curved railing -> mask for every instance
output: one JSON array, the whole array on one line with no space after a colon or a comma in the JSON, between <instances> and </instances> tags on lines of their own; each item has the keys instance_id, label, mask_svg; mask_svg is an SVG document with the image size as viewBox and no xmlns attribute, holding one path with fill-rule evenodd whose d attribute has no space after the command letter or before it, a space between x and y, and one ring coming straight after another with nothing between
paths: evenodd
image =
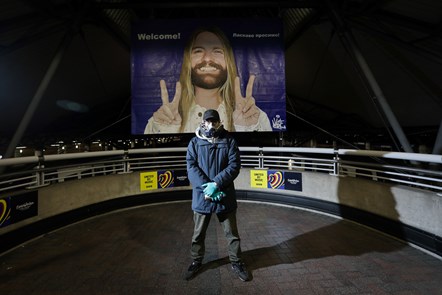
<instances>
[{"instance_id":1,"label":"curved railing","mask_svg":"<svg viewBox=\"0 0 442 295\"><path fill-rule=\"evenodd\" d=\"M243 167L262 169L278 169L285 170L306 171L367 178L373 181L397 183L433 191L442 196L442 156L425 154L359 150L318 148L260 147L240 147L241 157ZM185 153L187 148L156 148L154 149L136 149L35 156L0 160L0 168L3 172L0 176L0 195L19 190L36 188L49 185L53 183L102 175L128 173L136 171L147 170L186 169Z\"/></svg>"},{"instance_id":2,"label":"curved railing","mask_svg":"<svg viewBox=\"0 0 442 295\"><path fill-rule=\"evenodd\" d=\"M438 155L342 149L269 147L241 147L242 170L237 179L238 196L242 200L286 204L338 216L363 224L419 246L441 256L442 241L440 196L442 198L442 156ZM190 187L142 190L140 178L145 172L167 170L186 170L186 148L160 148L155 149L136 149L35 156L0 160L0 193L1 219L14 210L16 219L10 218L10 224L0 224L0 233L2 240L0 251L5 250L57 228L100 213L148 203L181 200L190 200ZM252 176L262 175L275 176L275 171L282 172L289 182L297 179L301 185L276 189L267 189L252 183ZM26 213L17 212L23 208L32 208ZM264 173L259 169L269 169L268 173ZM109 177L91 178L104 175Z\"/></svg>"}]
</instances>

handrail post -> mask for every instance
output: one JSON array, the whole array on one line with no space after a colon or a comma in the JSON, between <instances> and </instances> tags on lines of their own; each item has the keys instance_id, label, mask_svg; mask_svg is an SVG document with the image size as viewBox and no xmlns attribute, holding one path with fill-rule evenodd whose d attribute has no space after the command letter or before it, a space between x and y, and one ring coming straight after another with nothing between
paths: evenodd
<instances>
[{"instance_id":1,"label":"handrail post","mask_svg":"<svg viewBox=\"0 0 442 295\"><path fill-rule=\"evenodd\" d=\"M125 174L132 173L130 166L128 151L129 150L124 150L123 159L123 171L120 173L118 174Z\"/></svg>"},{"instance_id":2,"label":"handrail post","mask_svg":"<svg viewBox=\"0 0 442 295\"><path fill-rule=\"evenodd\" d=\"M335 176L339 176L340 164L339 152L338 149L336 149L334 150L333 165L333 173L331 175Z\"/></svg>"},{"instance_id":3,"label":"handrail post","mask_svg":"<svg viewBox=\"0 0 442 295\"><path fill-rule=\"evenodd\" d=\"M35 174L35 184L33 185L28 186L27 189L32 189L41 187L49 185L50 183L45 181L45 173L42 169L45 167L44 164L44 156L42 151L40 150L36 150L34 155L38 157L38 165L33 168L35 171L34 176Z\"/></svg>"},{"instance_id":4,"label":"handrail post","mask_svg":"<svg viewBox=\"0 0 442 295\"><path fill-rule=\"evenodd\" d=\"M264 167L264 157L262 148L260 148L259 153L259 167L257 168L263 169Z\"/></svg>"},{"instance_id":5,"label":"handrail post","mask_svg":"<svg viewBox=\"0 0 442 295\"><path fill-rule=\"evenodd\" d=\"M33 188L42 186L42 185L44 181L44 175L42 171L40 169L41 167L39 163L38 166L34 167L35 173L35 185L28 187L29 188Z\"/></svg>"}]
</instances>

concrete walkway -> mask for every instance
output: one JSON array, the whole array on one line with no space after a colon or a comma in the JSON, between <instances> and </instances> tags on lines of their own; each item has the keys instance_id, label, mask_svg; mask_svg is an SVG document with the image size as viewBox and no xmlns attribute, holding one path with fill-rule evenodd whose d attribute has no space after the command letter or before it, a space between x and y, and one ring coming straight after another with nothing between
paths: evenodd
<instances>
[{"instance_id":1,"label":"concrete walkway","mask_svg":"<svg viewBox=\"0 0 442 295\"><path fill-rule=\"evenodd\" d=\"M259 203L239 202L238 221L242 242L243 257L253 277L252 281L242 283L230 270L225 239L221 228L214 215L207 233L205 264L200 273L191 281L182 280L190 261L189 250L193 224L190 202L177 202L133 208L100 216L72 225L29 242L0 256L0 293L9 295L20 294L187 294L423 294L442 294L442 261L437 258L380 233L354 223L332 217L294 208Z\"/></svg>"}]
</instances>

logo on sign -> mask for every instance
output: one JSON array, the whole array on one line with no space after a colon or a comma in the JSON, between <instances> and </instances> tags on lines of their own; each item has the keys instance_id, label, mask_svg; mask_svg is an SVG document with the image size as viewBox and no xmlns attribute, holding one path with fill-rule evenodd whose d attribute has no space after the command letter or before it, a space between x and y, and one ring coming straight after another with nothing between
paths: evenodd
<instances>
[{"instance_id":1,"label":"logo on sign","mask_svg":"<svg viewBox=\"0 0 442 295\"><path fill-rule=\"evenodd\" d=\"M170 186L173 181L173 175L171 171L167 171L164 173L159 175L159 181L161 188L166 188Z\"/></svg>"},{"instance_id":2,"label":"logo on sign","mask_svg":"<svg viewBox=\"0 0 442 295\"><path fill-rule=\"evenodd\" d=\"M280 172L276 172L272 174L269 174L268 179L269 184L272 189L277 189L281 187L283 185L284 181L283 174Z\"/></svg>"}]
</instances>

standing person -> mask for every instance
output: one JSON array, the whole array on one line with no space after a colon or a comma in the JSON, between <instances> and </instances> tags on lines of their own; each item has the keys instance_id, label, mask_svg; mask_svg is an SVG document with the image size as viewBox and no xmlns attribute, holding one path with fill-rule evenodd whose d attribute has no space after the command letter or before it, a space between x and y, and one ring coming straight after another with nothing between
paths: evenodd
<instances>
[{"instance_id":1,"label":"standing person","mask_svg":"<svg viewBox=\"0 0 442 295\"><path fill-rule=\"evenodd\" d=\"M245 97L242 94L233 51L229 41L222 31L215 27L196 30L190 38L185 48L180 76L180 81L176 83L175 92L172 102L169 101L169 96L164 79L160 81L162 105L149 120L145 128L144 134L161 133L174 133L193 132L201 122L204 111L208 109L213 109L217 110L228 131L272 131L269 118L266 113L256 106L252 93L255 76L251 75L247 84Z\"/></svg>"},{"instance_id":2,"label":"standing person","mask_svg":"<svg viewBox=\"0 0 442 295\"><path fill-rule=\"evenodd\" d=\"M188 175L192 188L192 209L194 213L194 232L192 237L191 250L192 262L188 269L185 277L188 281L200 270L205 252L205 236L212 214L215 213L224 231L228 244L228 252L232 270L244 281L250 280L250 276L241 259L240 239L237 227L236 216L237 204L234 180L239 174L241 164L239 150L235 140L221 124L219 113L215 110L209 109L203 114L203 121L196 131L196 135L189 143L186 156Z\"/></svg>"}]
</instances>

